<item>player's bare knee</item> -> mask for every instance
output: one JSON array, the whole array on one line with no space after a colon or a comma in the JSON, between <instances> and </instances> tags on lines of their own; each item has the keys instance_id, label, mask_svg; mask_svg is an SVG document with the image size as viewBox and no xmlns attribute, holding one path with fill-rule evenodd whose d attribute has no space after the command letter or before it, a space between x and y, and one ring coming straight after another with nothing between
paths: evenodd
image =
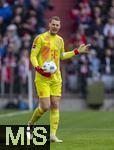
<instances>
[{"instance_id":1,"label":"player's bare knee","mask_svg":"<svg viewBox=\"0 0 114 150\"><path fill-rule=\"evenodd\" d=\"M54 109L59 108L59 103L56 101L52 101L51 104L51 108L56 108Z\"/></svg>"},{"instance_id":2,"label":"player's bare knee","mask_svg":"<svg viewBox=\"0 0 114 150\"><path fill-rule=\"evenodd\" d=\"M40 99L40 106L43 110L44 112L48 111L48 110L50 107L50 99L48 98L43 98L45 99Z\"/></svg>"}]
</instances>

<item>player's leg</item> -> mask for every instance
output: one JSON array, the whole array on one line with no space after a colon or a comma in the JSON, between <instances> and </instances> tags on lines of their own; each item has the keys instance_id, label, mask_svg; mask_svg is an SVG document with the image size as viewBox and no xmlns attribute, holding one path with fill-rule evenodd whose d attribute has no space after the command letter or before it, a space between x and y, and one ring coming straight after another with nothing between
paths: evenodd
<instances>
[{"instance_id":1,"label":"player's leg","mask_svg":"<svg viewBox=\"0 0 114 150\"><path fill-rule=\"evenodd\" d=\"M49 109L50 105L50 98L48 97L46 98L40 98L39 101L39 105L35 110L32 116L32 117L29 122L29 125L34 125L38 119L40 119L43 114Z\"/></svg>"},{"instance_id":2,"label":"player's leg","mask_svg":"<svg viewBox=\"0 0 114 150\"><path fill-rule=\"evenodd\" d=\"M30 128L28 132L27 133L27 137L30 139L34 138L33 137L33 126L36 122L37 121L38 121L45 112L49 109L50 105L50 98L43 98L39 99L39 104L38 108L36 108L32 116L32 117L28 123L28 125Z\"/></svg>"},{"instance_id":3,"label":"player's leg","mask_svg":"<svg viewBox=\"0 0 114 150\"><path fill-rule=\"evenodd\" d=\"M48 84L48 83L41 81L43 82L35 82L36 90L39 97L39 104L38 108L36 108L32 116L32 117L29 122L30 125L34 125L35 122L39 119L40 119L41 116L49 109L50 105L50 88Z\"/></svg>"},{"instance_id":4,"label":"player's leg","mask_svg":"<svg viewBox=\"0 0 114 150\"><path fill-rule=\"evenodd\" d=\"M51 91L50 104L50 131L51 129L50 134L51 138L50 136L51 141L56 142L62 142L62 140L60 140L56 137L56 133L58 128L59 122L59 107L61 96L61 83L55 83L57 84L53 84L51 87Z\"/></svg>"},{"instance_id":5,"label":"player's leg","mask_svg":"<svg viewBox=\"0 0 114 150\"><path fill-rule=\"evenodd\" d=\"M60 96L51 96L50 100L51 102L50 106L51 104L50 109L50 131L51 129L50 134L50 138L52 142L63 142L63 141L57 138L56 135L57 130L59 125L59 108Z\"/></svg>"},{"instance_id":6,"label":"player's leg","mask_svg":"<svg viewBox=\"0 0 114 150\"><path fill-rule=\"evenodd\" d=\"M50 109L50 133L54 135L56 135L56 132L58 128L59 122L59 105L60 97L56 96L51 96L50 99L50 104L51 102L50 106L51 104Z\"/></svg>"}]
</instances>

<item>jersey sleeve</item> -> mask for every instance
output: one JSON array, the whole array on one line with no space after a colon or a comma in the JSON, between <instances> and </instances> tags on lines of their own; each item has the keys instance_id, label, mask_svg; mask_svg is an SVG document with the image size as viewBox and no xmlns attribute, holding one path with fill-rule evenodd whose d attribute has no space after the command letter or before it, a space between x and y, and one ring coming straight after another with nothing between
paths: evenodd
<instances>
[{"instance_id":1,"label":"jersey sleeve","mask_svg":"<svg viewBox=\"0 0 114 150\"><path fill-rule=\"evenodd\" d=\"M41 38L42 37L38 36L34 39L31 50L30 59L31 62L34 67L39 66L37 57L40 51L41 47Z\"/></svg>"},{"instance_id":2,"label":"jersey sleeve","mask_svg":"<svg viewBox=\"0 0 114 150\"><path fill-rule=\"evenodd\" d=\"M75 55L74 51L65 52L64 47L64 42L62 38L62 44L60 54L60 59L63 60L68 59L74 56L75 56Z\"/></svg>"}]
</instances>

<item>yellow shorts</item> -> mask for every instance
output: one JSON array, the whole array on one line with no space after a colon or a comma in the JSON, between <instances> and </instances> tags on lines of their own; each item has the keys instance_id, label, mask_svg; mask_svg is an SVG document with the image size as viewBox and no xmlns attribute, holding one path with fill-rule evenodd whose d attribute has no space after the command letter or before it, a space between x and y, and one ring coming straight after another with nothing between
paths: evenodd
<instances>
[{"instance_id":1,"label":"yellow shorts","mask_svg":"<svg viewBox=\"0 0 114 150\"><path fill-rule=\"evenodd\" d=\"M36 90L39 97L40 98L46 98L52 96L61 96L61 82L56 82L48 81L38 80L36 81L35 82Z\"/></svg>"}]
</instances>

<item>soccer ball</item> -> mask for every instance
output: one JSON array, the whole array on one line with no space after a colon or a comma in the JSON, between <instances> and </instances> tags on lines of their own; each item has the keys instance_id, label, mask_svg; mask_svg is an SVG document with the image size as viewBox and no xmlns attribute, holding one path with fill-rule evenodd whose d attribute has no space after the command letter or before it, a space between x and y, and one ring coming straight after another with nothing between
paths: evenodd
<instances>
[{"instance_id":1,"label":"soccer ball","mask_svg":"<svg viewBox=\"0 0 114 150\"><path fill-rule=\"evenodd\" d=\"M43 68L45 72L49 72L53 74L54 73L56 72L57 68L56 64L52 61L46 61L48 62L44 62L43 67L41 68Z\"/></svg>"}]
</instances>

